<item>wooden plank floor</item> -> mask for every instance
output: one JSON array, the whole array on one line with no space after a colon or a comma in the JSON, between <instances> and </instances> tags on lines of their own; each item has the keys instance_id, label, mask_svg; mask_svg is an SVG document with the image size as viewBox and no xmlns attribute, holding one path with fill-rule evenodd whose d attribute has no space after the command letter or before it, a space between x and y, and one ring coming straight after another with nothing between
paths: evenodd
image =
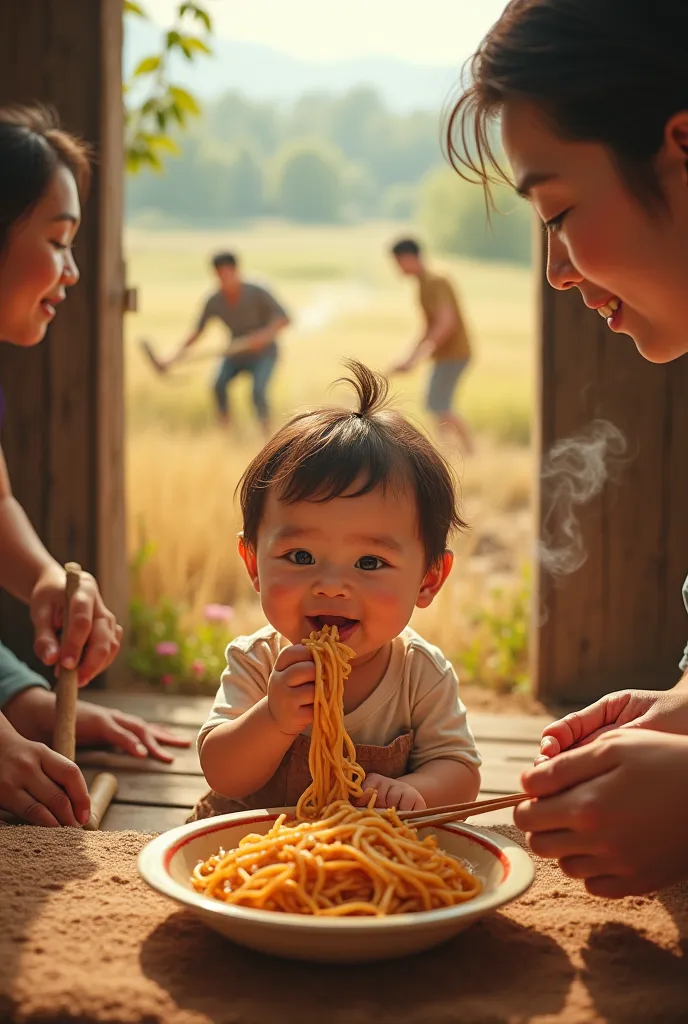
<instances>
[{"instance_id":1,"label":"wooden plank floor","mask_svg":"<svg viewBox=\"0 0 688 1024\"><path fill-rule=\"evenodd\" d=\"M209 701L205 698L166 696L96 691L84 695L84 699L142 717L148 721L167 725L180 735L188 737L193 743L189 749L176 752L174 763L167 765L149 758L144 761L119 753L89 750L79 752L78 761L89 782L100 769L115 770L119 783L119 790L101 825L104 830L133 830L143 832L159 832L183 823L196 801L206 790L195 747L195 738L208 713ZM507 793L519 790L521 773L537 754L541 731L550 719L534 716L469 713L469 719L483 760L481 796ZM508 810L481 816L476 822L482 824L502 824L511 822L512 811Z\"/></svg>"}]
</instances>

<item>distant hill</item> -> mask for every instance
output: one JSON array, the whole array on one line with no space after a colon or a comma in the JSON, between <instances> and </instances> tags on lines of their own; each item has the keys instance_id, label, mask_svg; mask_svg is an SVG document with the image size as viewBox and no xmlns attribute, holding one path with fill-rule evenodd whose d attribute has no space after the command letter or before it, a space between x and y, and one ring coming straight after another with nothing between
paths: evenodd
<instances>
[{"instance_id":1,"label":"distant hill","mask_svg":"<svg viewBox=\"0 0 688 1024\"><path fill-rule=\"evenodd\" d=\"M424 66L387 56L369 56L337 62L305 61L266 46L216 37L213 42L214 55L190 64L180 57L172 66L176 80L204 99L214 98L229 90L239 90L254 100L291 102L307 92L344 93L356 86L368 85L373 87L392 111L441 110L459 80L459 66ZM129 74L141 58L159 49L161 29L152 23L131 17L126 19L124 58L125 74Z\"/></svg>"}]
</instances>

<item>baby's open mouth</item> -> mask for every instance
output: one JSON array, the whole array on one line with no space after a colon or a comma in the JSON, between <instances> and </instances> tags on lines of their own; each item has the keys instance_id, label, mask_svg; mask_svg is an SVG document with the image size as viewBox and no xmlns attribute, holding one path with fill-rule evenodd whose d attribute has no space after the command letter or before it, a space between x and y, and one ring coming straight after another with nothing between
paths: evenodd
<instances>
[{"instance_id":1,"label":"baby's open mouth","mask_svg":"<svg viewBox=\"0 0 688 1024\"><path fill-rule=\"evenodd\" d=\"M316 616L308 616L308 621L312 629L316 631L320 630L325 626L336 626L340 635L350 634L358 624L359 620L341 616L329 615L320 615Z\"/></svg>"}]
</instances>

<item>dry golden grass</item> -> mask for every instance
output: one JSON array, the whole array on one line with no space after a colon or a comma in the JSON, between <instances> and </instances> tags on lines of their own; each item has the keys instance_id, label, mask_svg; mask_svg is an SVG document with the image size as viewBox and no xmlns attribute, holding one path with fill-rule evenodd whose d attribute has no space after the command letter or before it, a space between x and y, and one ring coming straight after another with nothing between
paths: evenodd
<instances>
[{"instance_id":1,"label":"dry golden grass","mask_svg":"<svg viewBox=\"0 0 688 1024\"><path fill-rule=\"evenodd\" d=\"M207 267L209 255L218 248L235 247L243 256L246 276L266 280L293 316L294 324L285 334L272 394L278 422L297 408L324 402L329 384L342 373L341 359L353 355L383 370L412 343L419 326L411 282L398 279L384 252L395 232L388 224L351 228L300 228L270 223L244 233L177 232L162 234L130 230L127 240L129 282L139 287L141 312L127 319L128 479L129 544L132 555L146 538L155 548L140 574L141 596L152 604L166 597L187 606L189 619L199 618L206 603L219 602L235 606L235 631L248 632L262 624L261 612L236 553L237 515L233 493L242 471L261 443L250 408L246 383L240 380L233 393L239 430L229 435L215 427L208 386L214 362L198 362L163 379L155 376L138 351L136 339L150 336L162 350L173 347L184 336L213 282ZM471 532L456 541L457 565L439 601L413 621L425 636L452 654L471 636L473 610L484 605L494 585L511 586L530 551L531 462L528 448L521 443L527 429L532 400L534 305L530 274L519 268L454 261L449 266L473 329L476 357L461 396L461 406L481 431L477 456L465 462L455 461ZM394 383L400 408L417 417L427 369ZM211 351L223 345L223 332L215 327L198 346Z\"/></svg>"}]
</instances>

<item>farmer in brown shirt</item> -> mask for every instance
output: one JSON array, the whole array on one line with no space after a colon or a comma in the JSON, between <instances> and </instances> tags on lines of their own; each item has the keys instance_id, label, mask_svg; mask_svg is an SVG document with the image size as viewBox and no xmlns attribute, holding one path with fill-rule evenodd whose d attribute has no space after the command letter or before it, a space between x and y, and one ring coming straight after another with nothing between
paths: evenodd
<instances>
[{"instance_id":1,"label":"farmer in brown shirt","mask_svg":"<svg viewBox=\"0 0 688 1024\"><path fill-rule=\"evenodd\" d=\"M473 453L472 433L466 422L452 407L453 396L459 381L470 360L470 343L455 292L451 283L447 278L432 272L425 265L419 243L415 239L407 238L398 241L391 247L391 252L402 273L417 278L419 286L418 298L425 320L425 331L407 358L393 368L392 372L403 373L412 370L424 359L431 359L433 364L425 406L436 418L440 432L458 438L467 454Z\"/></svg>"},{"instance_id":2,"label":"farmer in brown shirt","mask_svg":"<svg viewBox=\"0 0 688 1024\"><path fill-rule=\"evenodd\" d=\"M267 388L278 358L276 335L290 322L287 313L272 295L262 286L243 280L240 274L237 257L228 251L217 254L212 261L220 286L207 300L194 329L171 358L164 364L166 369L181 358L201 335L210 320L216 318L226 325L230 333L230 341L227 353L220 365L214 384L214 393L221 422L229 424L230 416L227 391L231 380L243 373L250 373L253 381L252 397L258 418L266 434L270 428Z\"/></svg>"}]
</instances>

